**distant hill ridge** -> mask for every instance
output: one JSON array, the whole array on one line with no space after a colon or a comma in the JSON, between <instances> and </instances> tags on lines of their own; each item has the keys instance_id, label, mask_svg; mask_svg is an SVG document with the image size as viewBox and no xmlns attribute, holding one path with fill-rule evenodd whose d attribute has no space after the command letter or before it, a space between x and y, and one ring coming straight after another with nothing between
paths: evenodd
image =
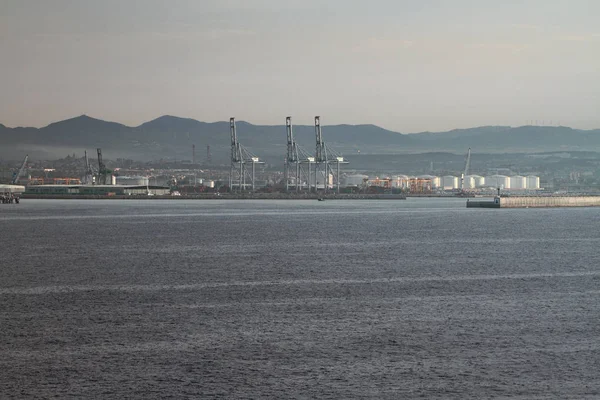
<instances>
[{"instance_id":1,"label":"distant hill ridge","mask_svg":"<svg viewBox=\"0 0 600 400\"><path fill-rule=\"evenodd\" d=\"M229 121L207 123L188 118L165 115L134 127L81 115L73 118L52 123L42 128L24 127L10 128L0 124L0 156L5 157L21 152L33 153L37 151L49 154L60 149L64 156L64 150L101 147L109 152L132 158L153 159L157 157L174 157L189 156L191 144L195 144L198 149L209 144L215 157L226 156L229 146ZM325 143L343 154L371 154L412 153L434 151L466 152L466 148L471 147L481 152L534 152L567 150L578 151L600 151L600 130L578 130L567 127L533 126L510 127L506 126L486 126L463 129L455 129L445 132L426 132L408 135L392 131L370 124L352 125L343 124L339 125L322 125ZM243 121L237 121L238 135L241 142L259 156L282 161L286 143L285 125L256 125ZM310 125L294 125L294 131L297 142L312 154L314 148L314 127Z\"/></svg>"}]
</instances>

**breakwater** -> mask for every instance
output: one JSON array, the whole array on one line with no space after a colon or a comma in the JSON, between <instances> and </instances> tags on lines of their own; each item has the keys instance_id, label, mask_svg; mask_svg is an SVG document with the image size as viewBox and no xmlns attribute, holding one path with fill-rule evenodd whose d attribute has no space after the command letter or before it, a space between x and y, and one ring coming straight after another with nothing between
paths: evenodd
<instances>
[{"instance_id":1,"label":"breakwater","mask_svg":"<svg viewBox=\"0 0 600 400\"><path fill-rule=\"evenodd\" d=\"M595 207L600 206L600 196L513 196L507 197L497 197L487 200L467 200L467 208L536 208L559 207Z\"/></svg>"}]
</instances>

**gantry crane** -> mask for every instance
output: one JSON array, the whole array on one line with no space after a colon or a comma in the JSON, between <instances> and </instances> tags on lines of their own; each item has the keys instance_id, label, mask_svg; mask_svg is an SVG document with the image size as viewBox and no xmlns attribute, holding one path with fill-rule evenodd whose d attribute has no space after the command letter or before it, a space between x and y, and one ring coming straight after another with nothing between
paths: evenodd
<instances>
[{"instance_id":1,"label":"gantry crane","mask_svg":"<svg viewBox=\"0 0 600 400\"><path fill-rule=\"evenodd\" d=\"M328 179L330 173L335 176L335 180L337 187L337 191L339 194L340 186L340 164L347 164L348 162L339 154L327 146L323 140L320 121L320 116L315 116L315 131L316 141L315 164L314 174L315 182L315 192L317 192L318 186L317 175L318 177L319 166L322 166L324 182L324 191L327 192L329 184ZM335 175L330 163L335 163L337 166Z\"/></svg>"},{"instance_id":2,"label":"gantry crane","mask_svg":"<svg viewBox=\"0 0 600 400\"><path fill-rule=\"evenodd\" d=\"M103 185L110 184L106 182L108 177L112 172L112 171L106 168L106 166L103 161L102 156L102 152L101 148L97 148L98 162L99 171L98 172L98 184Z\"/></svg>"},{"instance_id":3,"label":"gantry crane","mask_svg":"<svg viewBox=\"0 0 600 400\"><path fill-rule=\"evenodd\" d=\"M286 117L287 145L287 154L285 162L284 178L285 186L285 190L289 192L290 180L290 175L295 172L295 185L296 191L300 190L302 186L302 175L306 178L307 185L309 185L310 179L310 167L311 163L314 163L314 157L312 157L301 147L295 141L293 133L292 121L292 117ZM303 166L305 163L308 167L308 171L305 171Z\"/></svg>"},{"instance_id":4,"label":"gantry crane","mask_svg":"<svg viewBox=\"0 0 600 400\"><path fill-rule=\"evenodd\" d=\"M84 184L93 184L93 170L89 162L89 159L87 154L87 150L84 151L85 157L85 167Z\"/></svg>"},{"instance_id":5,"label":"gantry crane","mask_svg":"<svg viewBox=\"0 0 600 400\"><path fill-rule=\"evenodd\" d=\"M234 186L237 186L239 192L246 189L246 178L251 179L250 187L253 192L255 189L255 168L256 164L264 164L261 160L238 142L235 118L231 116L230 121L231 151L231 166L229 180L229 188L233 191ZM251 172L247 171L246 164L251 163Z\"/></svg>"}]
</instances>

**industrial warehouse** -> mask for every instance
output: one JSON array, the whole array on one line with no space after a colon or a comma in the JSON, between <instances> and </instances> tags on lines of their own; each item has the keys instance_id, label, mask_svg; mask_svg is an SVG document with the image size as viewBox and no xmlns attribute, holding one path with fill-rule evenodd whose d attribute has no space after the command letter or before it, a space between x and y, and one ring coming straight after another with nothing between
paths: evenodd
<instances>
[{"instance_id":1,"label":"industrial warehouse","mask_svg":"<svg viewBox=\"0 0 600 400\"><path fill-rule=\"evenodd\" d=\"M146 186L116 185L31 185L26 187L25 195L72 195L95 196L160 196L169 195L170 191L169 187L157 186Z\"/></svg>"}]
</instances>

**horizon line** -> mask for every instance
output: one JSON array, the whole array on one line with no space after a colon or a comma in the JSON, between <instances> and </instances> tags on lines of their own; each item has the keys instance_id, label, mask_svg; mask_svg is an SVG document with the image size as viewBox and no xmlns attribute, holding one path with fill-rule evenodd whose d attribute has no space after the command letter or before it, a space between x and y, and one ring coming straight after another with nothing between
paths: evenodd
<instances>
[{"instance_id":1,"label":"horizon line","mask_svg":"<svg viewBox=\"0 0 600 400\"><path fill-rule=\"evenodd\" d=\"M441 133L459 130L465 130L492 127L507 128L511 129L525 127L532 127L555 128L559 127L582 131L591 131L600 129L600 128L584 129L575 128L564 125L553 125L525 124L516 126L510 125L483 125L467 127L461 127L453 128L441 131L433 131L429 130L417 132L413 132L405 133L389 129L374 123L362 123L358 124L338 123L336 124L322 125L325 126L339 126L343 125L354 126L374 126L390 132L405 135L416 135L426 133ZM0 120L1 125L8 129L43 129L55 124L79 118L85 117L91 119L108 123L115 123L130 128L138 128L145 124L155 121L161 118L167 117L185 120L190 120L201 123L209 124L224 123L228 123L227 119L208 122L189 117L182 117L169 114L165 114L134 126L125 124L120 122L113 121L94 117L86 114L76 116L51 122L43 126L11 126L4 125ZM281 124L257 124L244 120L235 120L239 122L247 123L254 126L267 126L272 127L281 126L285 126L285 122ZM314 126L311 124L294 124L297 126Z\"/></svg>"}]
</instances>

